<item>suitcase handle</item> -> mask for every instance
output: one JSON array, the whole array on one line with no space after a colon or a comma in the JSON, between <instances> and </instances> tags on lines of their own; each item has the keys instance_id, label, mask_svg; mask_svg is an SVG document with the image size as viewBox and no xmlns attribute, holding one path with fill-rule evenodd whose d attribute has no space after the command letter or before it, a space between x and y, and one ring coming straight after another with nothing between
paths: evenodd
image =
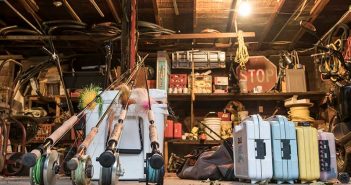
<instances>
[{"instance_id":1,"label":"suitcase handle","mask_svg":"<svg viewBox=\"0 0 351 185\"><path fill-rule=\"evenodd\" d=\"M256 159L265 159L266 153L266 145L263 139L255 139L256 145Z\"/></svg>"},{"instance_id":2,"label":"suitcase handle","mask_svg":"<svg viewBox=\"0 0 351 185\"><path fill-rule=\"evenodd\" d=\"M320 167L321 171L330 171L331 169L330 164L331 166L331 158L330 154L329 141L327 140L321 140L319 141L320 155ZM323 155L326 154L326 156Z\"/></svg>"},{"instance_id":3,"label":"suitcase handle","mask_svg":"<svg viewBox=\"0 0 351 185\"><path fill-rule=\"evenodd\" d=\"M282 147L281 149L282 153L282 159L289 160L291 159L291 151L290 140L288 139L281 139Z\"/></svg>"}]
</instances>

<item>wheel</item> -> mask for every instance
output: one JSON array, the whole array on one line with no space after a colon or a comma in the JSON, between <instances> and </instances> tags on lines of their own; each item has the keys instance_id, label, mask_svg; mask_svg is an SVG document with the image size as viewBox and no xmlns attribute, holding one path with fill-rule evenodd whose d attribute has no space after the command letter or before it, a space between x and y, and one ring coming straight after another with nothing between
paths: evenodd
<instances>
[{"instance_id":1,"label":"wheel","mask_svg":"<svg viewBox=\"0 0 351 185\"><path fill-rule=\"evenodd\" d=\"M148 185L150 183L159 185L163 185L164 181L165 170L164 169L164 165L159 169L155 169L151 167L150 162L150 158L151 157L147 158L146 163L145 174L146 172L146 184Z\"/></svg>"},{"instance_id":2,"label":"wheel","mask_svg":"<svg viewBox=\"0 0 351 185\"><path fill-rule=\"evenodd\" d=\"M21 159L23 155L23 153L21 153L15 152L17 153L12 153L7 155L6 164L6 170L5 174L9 176L19 175L23 176L27 176L28 174L28 168L25 167L22 163Z\"/></svg>"}]
</instances>

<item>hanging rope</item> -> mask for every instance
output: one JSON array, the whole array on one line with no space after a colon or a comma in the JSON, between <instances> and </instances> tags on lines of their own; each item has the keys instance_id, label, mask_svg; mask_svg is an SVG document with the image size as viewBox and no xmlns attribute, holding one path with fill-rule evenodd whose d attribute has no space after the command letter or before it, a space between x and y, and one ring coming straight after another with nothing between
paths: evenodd
<instances>
[{"instance_id":1,"label":"hanging rope","mask_svg":"<svg viewBox=\"0 0 351 185\"><path fill-rule=\"evenodd\" d=\"M237 33L238 37L238 48L237 48L235 57L234 61L240 65L240 69L242 70L246 70L245 64L248 62L249 58L249 56L247 48L245 44L243 35L243 31L239 30Z\"/></svg>"}]
</instances>

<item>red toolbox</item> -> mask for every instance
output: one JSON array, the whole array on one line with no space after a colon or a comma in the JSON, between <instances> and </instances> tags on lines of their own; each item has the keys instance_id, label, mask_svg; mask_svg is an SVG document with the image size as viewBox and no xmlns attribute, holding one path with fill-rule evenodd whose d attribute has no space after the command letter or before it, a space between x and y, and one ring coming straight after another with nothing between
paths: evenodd
<instances>
[{"instance_id":1,"label":"red toolbox","mask_svg":"<svg viewBox=\"0 0 351 185\"><path fill-rule=\"evenodd\" d=\"M187 86L187 74L171 74L170 77L169 87L172 88L186 88Z\"/></svg>"}]
</instances>

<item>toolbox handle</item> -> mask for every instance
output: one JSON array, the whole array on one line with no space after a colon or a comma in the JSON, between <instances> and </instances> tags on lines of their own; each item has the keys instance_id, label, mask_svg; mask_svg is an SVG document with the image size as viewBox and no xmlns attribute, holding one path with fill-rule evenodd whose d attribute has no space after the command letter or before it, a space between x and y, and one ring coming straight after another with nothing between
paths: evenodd
<instances>
[{"instance_id":1,"label":"toolbox handle","mask_svg":"<svg viewBox=\"0 0 351 185\"><path fill-rule=\"evenodd\" d=\"M266 153L266 145L263 139L255 139L256 145L256 159L265 159Z\"/></svg>"}]
</instances>

